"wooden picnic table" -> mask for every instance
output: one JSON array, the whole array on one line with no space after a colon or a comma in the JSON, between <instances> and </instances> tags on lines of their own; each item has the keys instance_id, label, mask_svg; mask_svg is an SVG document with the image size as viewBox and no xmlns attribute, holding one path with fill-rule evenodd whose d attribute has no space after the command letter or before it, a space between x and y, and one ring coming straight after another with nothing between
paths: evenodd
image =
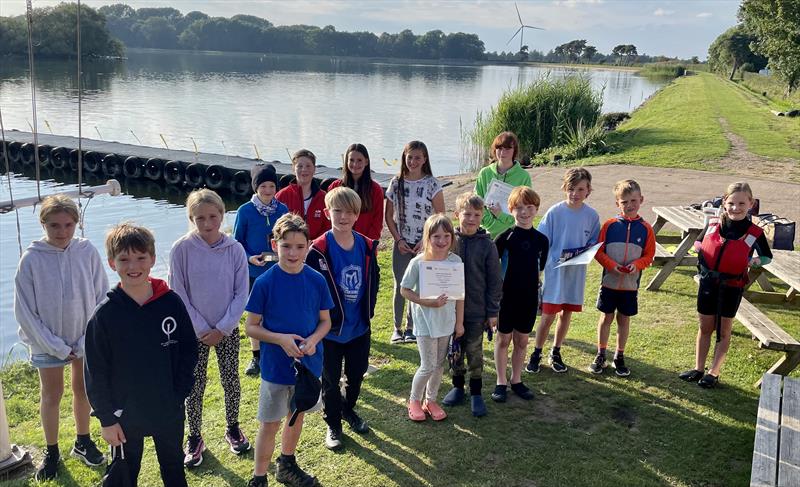
<instances>
[{"instance_id":1,"label":"wooden picnic table","mask_svg":"<svg viewBox=\"0 0 800 487\"><path fill-rule=\"evenodd\" d=\"M793 487L800 485L800 380L767 373L763 378L757 417L750 485L760 487L772 486ZM783 378L783 387L780 386Z\"/></svg>"},{"instance_id":2,"label":"wooden picnic table","mask_svg":"<svg viewBox=\"0 0 800 487\"><path fill-rule=\"evenodd\" d=\"M686 255L704 228L704 214L700 211L687 206L675 206L673 207L653 207L652 211L658 216L652 228L656 237L656 261L663 265L647 286L647 290L653 291L658 290L672 272L680 265L696 265L697 259ZM667 251L658 241L658 233L667 222L679 228L682 232L682 238L674 252Z\"/></svg>"},{"instance_id":3,"label":"wooden picnic table","mask_svg":"<svg viewBox=\"0 0 800 487\"><path fill-rule=\"evenodd\" d=\"M800 252L784 250L772 250L773 258L771 262L761 268L752 270L750 274L750 281L748 289L753 282L757 282L764 292L748 291L747 298L755 302L779 304L786 302L792 302L800 290ZM774 276L789 286L787 293L777 293L766 278L765 272Z\"/></svg>"}]
</instances>

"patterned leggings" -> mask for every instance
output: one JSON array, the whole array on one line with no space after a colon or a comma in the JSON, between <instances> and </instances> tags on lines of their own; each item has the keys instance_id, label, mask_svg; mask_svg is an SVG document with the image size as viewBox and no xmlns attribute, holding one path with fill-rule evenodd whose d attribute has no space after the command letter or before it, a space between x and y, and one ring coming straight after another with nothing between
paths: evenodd
<instances>
[{"instance_id":1,"label":"patterned leggings","mask_svg":"<svg viewBox=\"0 0 800 487\"><path fill-rule=\"evenodd\" d=\"M215 347L221 382L223 388L226 416L227 425L238 423L239 409L241 392L238 368L238 361L240 342L238 330L234 330L232 334L223 338ZM211 347L198 342L198 361L194 373L195 382L192 391L186 401L186 409L190 435L197 436L201 435L203 400L207 377L207 368Z\"/></svg>"}]
</instances>

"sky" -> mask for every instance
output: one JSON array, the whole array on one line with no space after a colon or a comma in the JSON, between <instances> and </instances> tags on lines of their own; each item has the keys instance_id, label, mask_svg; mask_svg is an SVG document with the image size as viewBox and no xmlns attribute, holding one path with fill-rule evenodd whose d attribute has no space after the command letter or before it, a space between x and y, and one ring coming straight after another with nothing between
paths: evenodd
<instances>
[{"instance_id":1,"label":"sky","mask_svg":"<svg viewBox=\"0 0 800 487\"><path fill-rule=\"evenodd\" d=\"M522 0L517 3L523 22L545 30L525 30L525 42L530 48L546 52L558 45L576 39L584 39L603 53L609 53L617 44L635 44L639 53L684 58L695 56L705 60L708 46L718 35L737 23L736 14L740 2L735 0L674 0L670 1L630 0ZM277 25L304 24L323 26L332 25L340 31L398 32L409 27L417 35L437 28L447 33L459 31L476 34L484 41L487 51L519 50L519 41L507 42L520 25L514 2L495 0L444 0L430 1L408 0L283 0L279 1L193 0L130 0L122 2L135 8L171 6L185 13L197 9L212 16L229 17L236 14L249 14L265 18ZM0 0L0 16L19 15L25 12L25 0ZM31 0L34 7L52 6L61 2L48 0ZM84 0L83 4L95 7L120 2Z\"/></svg>"}]
</instances>

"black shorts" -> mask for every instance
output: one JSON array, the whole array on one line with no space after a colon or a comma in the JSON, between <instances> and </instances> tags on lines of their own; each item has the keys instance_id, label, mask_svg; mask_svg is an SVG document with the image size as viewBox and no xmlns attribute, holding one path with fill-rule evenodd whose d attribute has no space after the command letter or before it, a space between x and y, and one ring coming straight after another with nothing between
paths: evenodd
<instances>
[{"instance_id":1,"label":"black shorts","mask_svg":"<svg viewBox=\"0 0 800 487\"><path fill-rule=\"evenodd\" d=\"M719 307L720 312L720 316L727 318L734 318L735 317L743 295L743 288L737 287L721 286L713 281L701 278L699 286L697 298L697 312L703 315L716 315Z\"/></svg>"},{"instance_id":2,"label":"black shorts","mask_svg":"<svg viewBox=\"0 0 800 487\"><path fill-rule=\"evenodd\" d=\"M538 307L538 299L523 299L504 296L501 303L498 319L498 332L507 334L516 331L520 333L527 334L532 331L536 319Z\"/></svg>"},{"instance_id":3,"label":"black shorts","mask_svg":"<svg viewBox=\"0 0 800 487\"><path fill-rule=\"evenodd\" d=\"M597 309L602 312L607 314L617 312L626 316L634 316L638 314L638 291L626 290L616 290L601 286L597 301Z\"/></svg>"}]
</instances>

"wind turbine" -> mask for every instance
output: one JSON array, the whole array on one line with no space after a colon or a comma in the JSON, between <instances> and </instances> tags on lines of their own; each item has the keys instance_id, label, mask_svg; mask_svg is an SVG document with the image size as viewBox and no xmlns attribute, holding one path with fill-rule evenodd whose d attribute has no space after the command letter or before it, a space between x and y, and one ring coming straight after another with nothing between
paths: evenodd
<instances>
[{"instance_id":1,"label":"wind turbine","mask_svg":"<svg viewBox=\"0 0 800 487\"><path fill-rule=\"evenodd\" d=\"M539 30L545 30L545 29L538 27L527 25L523 22L516 2L514 3L520 24L520 26L515 33L509 40L506 45L510 44L510 43L519 33L520 37L520 52L523 46L524 30L526 28L534 29Z\"/></svg>"}]
</instances>

